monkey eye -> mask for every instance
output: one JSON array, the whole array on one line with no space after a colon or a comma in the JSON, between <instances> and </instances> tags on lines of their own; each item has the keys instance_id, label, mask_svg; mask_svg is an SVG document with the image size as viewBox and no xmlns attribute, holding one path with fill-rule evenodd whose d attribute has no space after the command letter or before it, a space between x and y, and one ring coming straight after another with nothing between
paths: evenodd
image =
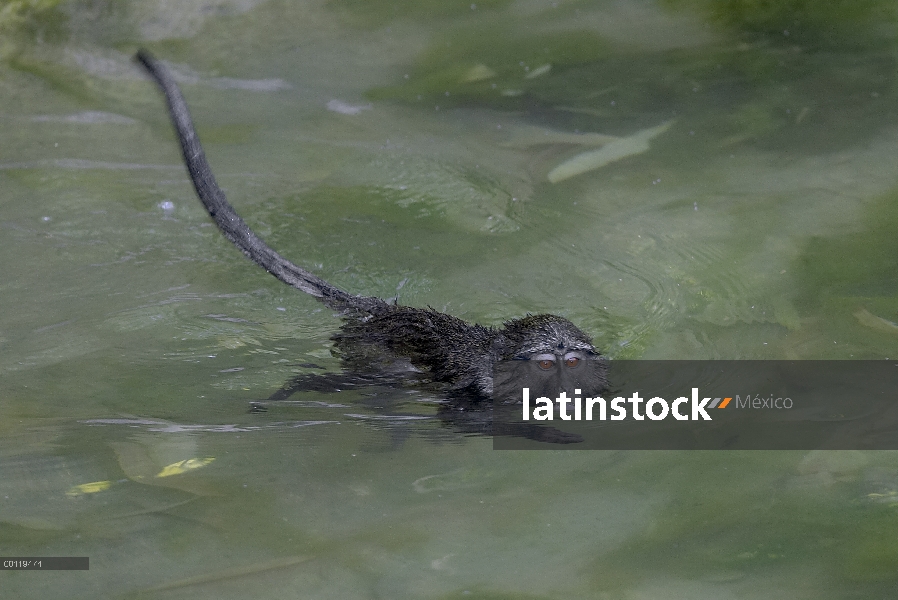
<instances>
[{"instance_id":1,"label":"monkey eye","mask_svg":"<svg viewBox=\"0 0 898 600\"><path fill-rule=\"evenodd\" d=\"M575 353L567 353L564 358L564 363L565 367L572 368L577 367L581 361L581 357Z\"/></svg>"},{"instance_id":2,"label":"monkey eye","mask_svg":"<svg viewBox=\"0 0 898 600\"><path fill-rule=\"evenodd\" d=\"M540 369L544 370L548 370L552 369L555 365L555 355L546 353L548 354L540 354L533 357L533 360L537 361L537 365Z\"/></svg>"}]
</instances>

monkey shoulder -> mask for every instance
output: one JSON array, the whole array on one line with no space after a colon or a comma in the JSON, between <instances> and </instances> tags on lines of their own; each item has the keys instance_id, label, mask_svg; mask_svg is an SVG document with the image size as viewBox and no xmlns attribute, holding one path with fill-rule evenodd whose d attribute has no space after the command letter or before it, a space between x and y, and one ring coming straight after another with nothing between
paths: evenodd
<instances>
[{"instance_id":1,"label":"monkey shoulder","mask_svg":"<svg viewBox=\"0 0 898 600\"><path fill-rule=\"evenodd\" d=\"M471 324L461 319L433 309L393 305L384 305L374 313L348 318L338 334L334 336L338 353L345 358L359 355L362 351L367 357L378 350L394 356L408 359L414 367L428 372L433 380L448 383L456 386L472 380L472 372L478 369L483 362L492 360L494 340L497 333L494 329L475 324Z\"/></svg>"}]
</instances>

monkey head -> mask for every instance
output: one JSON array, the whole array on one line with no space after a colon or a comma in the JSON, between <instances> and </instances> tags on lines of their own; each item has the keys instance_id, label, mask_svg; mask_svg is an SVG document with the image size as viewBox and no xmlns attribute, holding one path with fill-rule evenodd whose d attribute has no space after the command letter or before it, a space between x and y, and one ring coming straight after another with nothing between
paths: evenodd
<instances>
[{"instance_id":1,"label":"monkey head","mask_svg":"<svg viewBox=\"0 0 898 600\"><path fill-rule=\"evenodd\" d=\"M569 394L598 395L607 388L607 363L595 349L589 337L569 321L561 317L546 314L529 316L507 322L497 340L500 345L498 359L495 364L493 378L493 397L504 401L513 400L520 401L523 387L531 388L531 396L555 398L564 390Z\"/></svg>"}]
</instances>

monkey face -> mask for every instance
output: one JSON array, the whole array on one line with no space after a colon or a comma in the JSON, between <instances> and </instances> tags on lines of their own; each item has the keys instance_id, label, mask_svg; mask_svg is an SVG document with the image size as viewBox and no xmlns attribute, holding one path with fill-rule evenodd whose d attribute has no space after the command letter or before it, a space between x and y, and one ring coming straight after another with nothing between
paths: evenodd
<instances>
[{"instance_id":1,"label":"monkey face","mask_svg":"<svg viewBox=\"0 0 898 600\"><path fill-rule=\"evenodd\" d=\"M527 359L507 360L497 362L494 369L493 382L493 397L502 401L521 402L523 388L529 388L531 397L541 397L556 398L564 391L571 397L576 395L597 396L607 388L607 362L598 355L575 352L566 352L562 354L539 354Z\"/></svg>"},{"instance_id":2,"label":"monkey face","mask_svg":"<svg viewBox=\"0 0 898 600\"><path fill-rule=\"evenodd\" d=\"M545 371L550 371L559 367L559 363L562 368L572 369L576 369L584 359L585 352L579 351L569 351L560 356L554 353L544 353L531 356L527 360L536 361L538 367Z\"/></svg>"},{"instance_id":3,"label":"monkey face","mask_svg":"<svg viewBox=\"0 0 898 600\"><path fill-rule=\"evenodd\" d=\"M607 364L594 348L588 336L566 319L552 315L535 315L506 323L503 337L504 349L503 355L495 364L493 378L493 398L521 401L523 387L529 387L531 396L557 397L563 390L569 394L597 395L607 388Z\"/></svg>"}]
</instances>

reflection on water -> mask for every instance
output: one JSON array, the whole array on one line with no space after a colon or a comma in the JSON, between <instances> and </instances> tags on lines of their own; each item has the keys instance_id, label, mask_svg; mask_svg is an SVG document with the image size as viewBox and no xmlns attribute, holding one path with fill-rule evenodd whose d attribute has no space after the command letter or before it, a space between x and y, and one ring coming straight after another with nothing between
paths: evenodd
<instances>
[{"instance_id":1,"label":"reflection on water","mask_svg":"<svg viewBox=\"0 0 898 600\"><path fill-rule=\"evenodd\" d=\"M114 6L78 1L10 4L0 15L0 229L0 296L0 555L90 555L90 572L4 573L3 590L13 597L279 597L467 597L656 599L888 596L896 584L898 544L894 535L898 476L894 453L496 452L477 428L481 407L452 405L443 396L412 386L353 386L338 390L306 389L281 402L264 401L290 378L339 374L329 338L340 324L326 309L261 273L215 232L192 195L160 99L129 58L138 45L148 46L178 73L219 181L252 227L285 255L353 293L377 295L492 325L530 313L554 312L578 324L612 358L848 359L897 357L896 318L898 131L894 125L895 13L890 2L838 3L514 1L368 2L123 2ZM644 149L560 179L548 175L579 156L669 121L671 127Z\"/></svg>"}]
</instances>

